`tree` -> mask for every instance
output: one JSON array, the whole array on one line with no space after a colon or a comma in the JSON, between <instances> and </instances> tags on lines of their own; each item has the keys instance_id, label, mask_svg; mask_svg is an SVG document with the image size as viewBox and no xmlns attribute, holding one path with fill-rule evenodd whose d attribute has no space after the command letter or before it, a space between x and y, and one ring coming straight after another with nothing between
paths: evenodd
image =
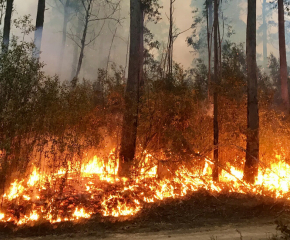
<instances>
[{"instance_id":1,"label":"tree","mask_svg":"<svg viewBox=\"0 0 290 240\"><path fill-rule=\"evenodd\" d=\"M192 28L192 26L189 28L185 30L178 32L177 29L174 29L174 17L173 19L174 11L174 2L175 4L176 0L170 0L169 17L168 16L169 22L169 28L168 41L166 54L164 63L165 65L167 76L170 78L172 78L173 74L173 59L174 43L178 36L186 32Z\"/></svg>"},{"instance_id":2,"label":"tree","mask_svg":"<svg viewBox=\"0 0 290 240\"><path fill-rule=\"evenodd\" d=\"M70 79L73 79L75 77L76 69L77 71L78 61L79 48L78 44L74 44L73 56L72 61L72 66L71 75ZM80 39L81 37L82 27L83 27L82 23L82 19L79 13L78 12L76 32L75 35L77 39Z\"/></svg>"},{"instance_id":3,"label":"tree","mask_svg":"<svg viewBox=\"0 0 290 240\"><path fill-rule=\"evenodd\" d=\"M83 22L83 30L80 38L75 34L69 34L69 37L79 46L80 50L76 72L72 81L72 84L75 85L79 75L82 65L84 57L85 48L93 42L94 42L96 38L100 35L105 24L105 20L113 20L118 22L121 20L114 18L115 11L116 12L120 5L120 0L115 3L111 2L112 1L99 2L95 0L81 0L81 7L79 10L80 15L82 15L78 17L81 18ZM96 32L95 26L97 21L102 21L100 29ZM88 41L88 30L92 27L92 31L90 39ZM96 13L94 13L94 6L97 2L98 4ZM107 7L110 9L110 13L108 15L106 12Z\"/></svg>"},{"instance_id":4,"label":"tree","mask_svg":"<svg viewBox=\"0 0 290 240\"><path fill-rule=\"evenodd\" d=\"M219 172L218 168L219 156L219 148L218 146L219 142L219 135L218 114L218 89L217 89L219 82L219 59L218 38L218 26L219 22L218 15L218 11L219 5L218 0L214 0L214 76L214 117L213 121L214 133L214 161L213 178L214 182L219 180Z\"/></svg>"},{"instance_id":5,"label":"tree","mask_svg":"<svg viewBox=\"0 0 290 240\"><path fill-rule=\"evenodd\" d=\"M142 4L141 0L130 0L130 41L129 64L128 77L125 95L125 112L123 117L123 121L121 141L119 157L119 166L118 175L124 177L130 177L130 169L133 161L135 157L136 143L137 134L138 112L138 107L140 88L140 83L142 82L143 62L143 28L144 20Z\"/></svg>"},{"instance_id":6,"label":"tree","mask_svg":"<svg viewBox=\"0 0 290 240\"><path fill-rule=\"evenodd\" d=\"M6 10L4 23L3 40L3 50L5 51L9 50L8 49L10 38L10 36L11 20L13 8L13 4L14 0L7 0L6 5Z\"/></svg>"},{"instance_id":7,"label":"tree","mask_svg":"<svg viewBox=\"0 0 290 240\"><path fill-rule=\"evenodd\" d=\"M210 94L211 76L212 72L211 72L212 46L212 42L213 24L213 7L212 0L207 0L206 4L207 20L207 34L208 52L208 100L210 100Z\"/></svg>"},{"instance_id":8,"label":"tree","mask_svg":"<svg viewBox=\"0 0 290 240\"><path fill-rule=\"evenodd\" d=\"M247 93L248 97L247 102L247 139L246 156L246 160L244 168L244 180L249 183L254 183L256 178L258 174L259 156L259 114L257 90L257 75L256 52L256 0L248 0L247 32L246 41L246 48L247 70Z\"/></svg>"},{"instance_id":9,"label":"tree","mask_svg":"<svg viewBox=\"0 0 290 240\"><path fill-rule=\"evenodd\" d=\"M167 74L170 76L168 77L172 77L173 69L173 44L174 40L173 31L173 14L174 10L173 9L173 5L175 1L176 0L170 0L170 6L169 23L169 34L168 38L167 55Z\"/></svg>"},{"instance_id":10,"label":"tree","mask_svg":"<svg viewBox=\"0 0 290 240\"><path fill-rule=\"evenodd\" d=\"M34 58L37 58L37 60L40 56L41 45L42 39L43 29L44 23L45 5L45 0L38 0L38 6L36 22L35 34L34 39L35 49L34 54Z\"/></svg>"},{"instance_id":11,"label":"tree","mask_svg":"<svg viewBox=\"0 0 290 240\"><path fill-rule=\"evenodd\" d=\"M281 96L283 104L283 108L288 111L289 111L289 102L288 83L287 62L286 57L286 53L285 34L285 30L284 9L284 4L283 0L278 0L278 11L279 39L279 48L280 60L280 64L281 90Z\"/></svg>"}]
</instances>

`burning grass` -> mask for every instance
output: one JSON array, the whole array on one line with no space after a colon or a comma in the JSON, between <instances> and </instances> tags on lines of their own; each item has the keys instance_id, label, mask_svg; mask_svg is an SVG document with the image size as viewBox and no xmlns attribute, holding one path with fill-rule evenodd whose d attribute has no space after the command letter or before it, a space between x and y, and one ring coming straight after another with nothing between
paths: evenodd
<instances>
[{"instance_id":1,"label":"burning grass","mask_svg":"<svg viewBox=\"0 0 290 240\"><path fill-rule=\"evenodd\" d=\"M244 184L242 171L230 166L223 166L220 176L220 182L216 183L211 180L211 160L206 158L202 170L198 172L196 168L183 165L176 170L172 176L161 180L157 178L157 166L152 165L152 156L148 153L143 165L131 180L118 178L116 174L118 170L118 161L112 151L106 161L96 156L91 159L84 159L81 165L74 166L70 161L67 168L61 168L52 173L47 173L34 166L28 178L21 180L17 179L11 183L10 187L2 197L2 206L0 216L0 222L9 223L19 226L45 222L56 223L74 221L81 219L87 219L97 215L114 218L135 216L145 206L168 199L180 199L192 193L203 189L212 195L235 193L245 193L253 195L268 196L276 199L281 198L290 200L289 188L290 184L290 167L278 154L272 166L261 168L255 185Z\"/></svg>"}]
</instances>

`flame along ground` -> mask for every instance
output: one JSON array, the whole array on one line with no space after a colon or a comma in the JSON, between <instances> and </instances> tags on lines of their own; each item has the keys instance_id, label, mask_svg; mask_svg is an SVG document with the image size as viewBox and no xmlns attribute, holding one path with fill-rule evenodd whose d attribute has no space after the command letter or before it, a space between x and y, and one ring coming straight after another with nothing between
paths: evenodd
<instances>
[{"instance_id":1,"label":"flame along ground","mask_svg":"<svg viewBox=\"0 0 290 240\"><path fill-rule=\"evenodd\" d=\"M82 218L89 218L95 214L114 217L134 215L142 209L143 204L153 202L167 198L177 198L182 197L193 191L205 189L214 193L223 191L266 195L277 198L290 198L289 190L290 186L290 166L282 160L281 156L277 155L276 163L272 164L270 168L265 168L260 172L255 185L247 185L242 181L243 173L233 167L228 166L228 170L220 173L220 183L214 183L211 179L211 161L207 159L202 172L182 166L177 170L173 179L157 180L157 166L148 169L141 168L139 175L132 180L120 179L116 176L118 169L117 161L112 156L106 163L96 156L85 164L82 164L78 173L69 165L68 169L59 169L54 175L41 173L35 166L27 180L15 180L10 187L2 197L2 209L0 215L0 222L12 222L19 225L36 222L47 221L52 223L66 221L73 221ZM151 155L147 154L146 159L150 159Z\"/></svg>"}]
</instances>

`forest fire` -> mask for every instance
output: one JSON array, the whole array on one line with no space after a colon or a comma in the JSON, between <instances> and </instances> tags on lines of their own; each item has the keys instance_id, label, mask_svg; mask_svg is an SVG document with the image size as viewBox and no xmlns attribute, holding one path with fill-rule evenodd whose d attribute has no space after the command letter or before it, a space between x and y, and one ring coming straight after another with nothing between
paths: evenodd
<instances>
[{"instance_id":1,"label":"forest fire","mask_svg":"<svg viewBox=\"0 0 290 240\"><path fill-rule=\"evenodd\" d=\"M74 221L83 218L89 218L96 214L113 217L132 216L138 213L145 203L150 203L162 200L166 198L179 198L199 189L204 189L214 194L222 192L234 192L267 195L276 198L289 198L290 176L290 166L283 161L278 154L275 162L268 168L261 169L255 185L250 185L243 182L243 172L233 167L223 167L220 176L220 182L216 183L211 180L211 161L206 159L202 171L198 171L194 168L180 167L171 178L158 179L157 166L141 168L138 174L132 180L120 179L116 176L118 169L118 163L111 152L107 162L96 156L81 165L78 173L70 162L68 169L58 169L55 174L44 173L34 166L32 171L27 179L17 179L11 183L10 187L2 197L2 209L0 215L0 222L11 222L18 225L47 221L53 223L67 221ZM146 161L149 162L151 155L146 155Z\"/></svg>"}]
</instances>

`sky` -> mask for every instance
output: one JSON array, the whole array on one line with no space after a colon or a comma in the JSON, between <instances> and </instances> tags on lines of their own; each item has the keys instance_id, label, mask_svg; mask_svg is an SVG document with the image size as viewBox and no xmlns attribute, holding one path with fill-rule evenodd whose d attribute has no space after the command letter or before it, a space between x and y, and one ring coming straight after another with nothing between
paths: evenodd
<instances>
[{"instance_id":1,"label":"sky","mask_svg":"<svg viewBox=\"0 0 290 240\"><path fill-rule=\"evenodd\" d=\"M45 70L48 74L53 75L58 72L58 60L61 45L62 27L62 18L58 9L53 8L51 4L54 0L47 0L42 46L41 60L45 62ZM112 38L112 34L107 27L97 39L95 43L86 49L83 69L81 72L81 77L90 78L96 78L96 69L100 67L105 67ZM121 14L124 19L122 25L118 27L117 34L112 49L110 60L116 62L117 65L125 65L126 60L129 29L129 0L124 0L123 9ZM203 1L197 0L176 0L175 5L174 18L175 26L179 31L183 31L187 29L191 26L193 20L193 16L192 12L194 7L201 7ZM196 54L193 54L193 49L187 45L186 40L191 33L191 29L183 34L179 35L174 44L174 61L181 64L186 69L191 67ZM149 29L152 25L152 31L155 35L155 38L165 45L166 45L168 33L168 24L169 0L159 0L162 6L161 13L162 20L155 26L149 23ZM233 20L233 25L235 25L235 21L241 21L246 23L246 9L247 5L245 0L229 0L224 7L225 15L228 14ZM38 0L14 0L15 11L13 14L13 20L24 15L30 14L34 24L36 16ZM72 53L74 45L72 41L68 40L63 66L61 72L62 79L66 79L70 78ZM235 33L234 40L245 43L246 39L246 28L235 29ZM268 44L268 53L273 52L277 57L277 46L272 44ZM231 16L232 8L237 6L241 9L239 16ZM259 16L262 12L261 0L257 0L257 15ZM262 54L262 45L260 42L257 47L258 54ZM116 25L113 23L108 23L111 29L115 29ZM19 32L12 26L12 33L19 34ZM26 40L33 40L33 33ZM277 18L277 14L273 14L273 19ZM259 27L259 20L257 26Z\"/></svg>"}]
</instances>

